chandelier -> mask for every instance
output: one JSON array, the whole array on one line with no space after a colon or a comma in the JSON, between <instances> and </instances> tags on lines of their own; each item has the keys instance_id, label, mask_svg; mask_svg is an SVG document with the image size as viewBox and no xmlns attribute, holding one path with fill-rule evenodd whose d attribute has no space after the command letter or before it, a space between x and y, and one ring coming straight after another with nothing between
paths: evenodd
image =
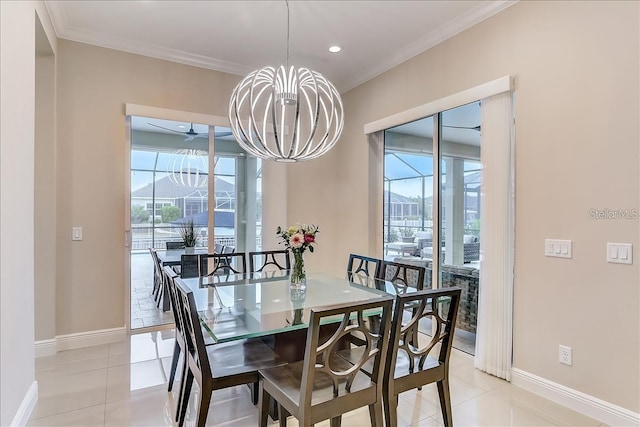
<instances>
[{"instance_id":1,"label":"chandelier","mask_svg":"<svg viewBox=\"0 0 640 427\"><path fill-rule=\"evenodd\" d=\"M168 162L167 169L168 176L171 182L178 186L194 188L202 188L207 186L208 180L208 155L206 151L194 149L180 149L173 154Z\"/></svg>"},{"instance_id":2,"label":"chandelier","mask_svg":"<svg viewBox=\"0 0 640 427\"><path fill-rule=\"evenodd\" d=\"M309 69L289 66L289 6L287 1L287 65L281 65L277 69L269 66L252 72L237 85L232 94L229 105L229 118L233 135L243 149L256 157L285 162L294 162L314 159L324 154L332 148L340 137L344 123L343 107L339 93L331 83L319 73Z\"/></svg>"}]
</instances>

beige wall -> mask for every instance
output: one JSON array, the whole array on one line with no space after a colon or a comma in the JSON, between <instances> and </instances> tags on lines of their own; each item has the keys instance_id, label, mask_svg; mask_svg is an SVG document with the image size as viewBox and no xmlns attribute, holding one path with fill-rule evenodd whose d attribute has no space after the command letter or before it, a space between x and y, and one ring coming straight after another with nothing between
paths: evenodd
<instances>
[{"instance_id":1,"label":"beige wall","mask_svg":"<svg viewBox=\"0 0 640 427\"><path fill-rule=\"evenodd\" d=\"M36 389L34 370L34 132L35 100L36 96L35 81L36 35L39 30L48 33L49 40L53 40L50 23L42 2L23 1L19 2L1 1L0 7L0 245L0 425L6 426L14 422L24 423L28 416L29 404L34 404ZM55 52L55 40L52 45Z\"/></svg>"},{"instance_id":2,"label":"beige wall","mask_svg":"<svg viewBox=\"0 0 640 427\"><path fill-rule=\"evenodd\" d=\"M36 23L36 40L35 97L35 155L34 188L34 251L35 341L55 339L56 323L55 301L56 297L56 150L55 139L55 58L43 29Z\"/></svg>"},{"instance_id":3,"label":"beige wall","mask_svg":"<svg viewBox=\"0 0 640 427\"><path fill-rule=\"evenodd\" d=\"M371 221L368 186L369 147L363 132L364 124L509 74L516 78L516 224L514 334L514 367L637 412L640 408L639 220L590 220L589 208L639 208L639 71L639 2L522 2L345 94L345 131L337 146L325 158L290 167L288 213L290 222L317 222L320 226L318 250L307 257L310 270L323 268L342 275L349 252L366 252L369 247L382 247L375 239L380 225ZM633 242L637 259L632 266L605 263L606 242ZM545 237L573 240L573 258L569 260L546 258L543 253ZM558 364L558 344L573 347L573 367Z\"/></svg>"},{"instance_id":4,"label":"beige wall","mask_svg":"<svg viewBox=\"0 0 640 427\"><path fill-rule=\"evenodd\" d=\"M240 77L82 44L60 40L58 45L57 162L57 262L56 335L120 327L124 326L125 310L125 239L125 181L128 177L126 159L124 104L129 103L222 116L226 116L228 100L232 90ZM71 242L71 226L83 226L83 241Z\"/></svg>"}]
</instances>

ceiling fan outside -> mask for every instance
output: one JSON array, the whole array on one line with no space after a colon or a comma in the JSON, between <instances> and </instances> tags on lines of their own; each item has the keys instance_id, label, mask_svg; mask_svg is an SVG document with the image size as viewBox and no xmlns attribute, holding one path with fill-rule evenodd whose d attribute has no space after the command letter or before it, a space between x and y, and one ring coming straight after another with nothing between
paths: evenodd
<instances>
[{"instance_id":1,"label":"ceiling fan outside","mask_svg":"<svg viewBox=\"0 0 640 427\"><path fill-rule=\"evenodd\" d=\"M458 126L446 125L442 125L442 127L458 129L466 129L470 130L481 131L481 127L480 125L472 127Z\"/></svg>"},{"instance_id":2,"label":"ceiling fan outside","mask_svg":"<svg viewBox=\"0 0 640 427\"><path fill-rule=\"evenodd\" d=\"M171 132L179 134L186 135L187 137L184 141L190 141L197 137L201 138L205 138L209 137L207 133L199 133L194 130L193 123L190 123L190 129L185 132L179 131L148 122L149 125ZM233 132L227 131L225 132L215 132L214 135L216 137L222 137L232 135Z\"/></svg>"}]
</instances>

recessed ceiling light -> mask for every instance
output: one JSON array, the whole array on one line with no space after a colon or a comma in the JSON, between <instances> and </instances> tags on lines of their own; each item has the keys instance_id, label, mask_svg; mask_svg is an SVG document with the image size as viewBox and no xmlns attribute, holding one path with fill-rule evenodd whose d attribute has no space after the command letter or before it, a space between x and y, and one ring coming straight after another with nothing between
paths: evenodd
<instances>
[{"instance_id":1,"label":"recessed ceiling light","mask_svg":"<svg viewBox=\"0 0 640 427\"><path fill-rule=\"evenodd\" d=\"M186 126L184 125L178 125L177 127L181 129L186 129Z\"/></svg>"},{"instance_id":2,"label":"recessed ceiling light","mask_svg":"<svg viewBox=\"0 0 640 427\"><path fill-rule=\"evenodd\" d=\"M341 51L343 49L339 46L335 45L329 48L329 51L332 53L336 53Z\"/></svg>"}]
</instances>

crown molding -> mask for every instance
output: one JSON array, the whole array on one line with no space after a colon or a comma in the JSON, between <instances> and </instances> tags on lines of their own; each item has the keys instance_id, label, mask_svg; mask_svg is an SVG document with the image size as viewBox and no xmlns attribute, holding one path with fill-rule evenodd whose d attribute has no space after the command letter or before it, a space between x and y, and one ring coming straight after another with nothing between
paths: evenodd
<instances>
[{"instance_id":1,"label":"crown molding","mask_svg":"<svg viewBox=\"0 0 640 427\"><path fill-rule=\"evenodd\" d=\"M170 49L152 44L136 42L123 38L115 37L71 27L65 14L62 2L54 1L45 1L46 8L49 12L57 37L64 39L149 57L242 76L254 71L251 67L236 63L190 53L175 49ZM519 0L497 0L484 3L454 19L446 22L397 52L386 60L348 80L334 82L339 92L344 93L410 59L515 4Z\"/></svg>"},{"instance_id":2,"label":"crown molding","mask_svg":"<svg viewBox=\"0 0 640 427\"><path fill-rule=\"evenodd\" d=\"M345 92L354 88L437 45L496 14L518 2L520 0L498 0L485 3L452 20L446 22L404 48L374 68L364 72L345 82L340 85L341 93Z\"/></svg>"}]
</instances>

